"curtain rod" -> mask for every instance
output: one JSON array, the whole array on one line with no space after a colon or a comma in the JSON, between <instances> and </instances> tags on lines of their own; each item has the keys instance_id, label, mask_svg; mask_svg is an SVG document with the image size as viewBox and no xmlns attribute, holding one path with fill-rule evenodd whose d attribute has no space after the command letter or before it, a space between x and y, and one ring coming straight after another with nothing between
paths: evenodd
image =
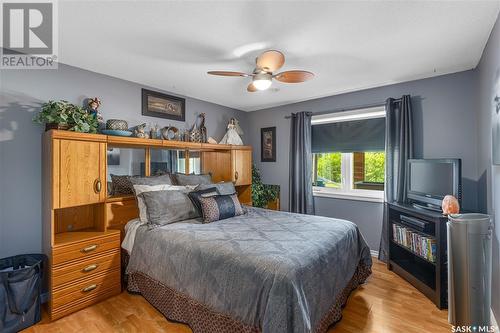
<instances>
[{"instance_id":1,"label":"curtain rod","mask_svg":"<svg viewBox=\"0 0 500 333\"><path fill-rule=\"evenodd\" d=\"M350 111L358 109L373 108L371 107L385 106L387 102L382 102L369 104L350 107L334 109L333 110L314 112L313 115L319 115L333 113L337 112ZM402 98L397 98L392 100L397 103L401 102ZM284 117L286 118L284 119L288 119L292 117L291 115L288 115Z\"/></svg>"}]
</instances>

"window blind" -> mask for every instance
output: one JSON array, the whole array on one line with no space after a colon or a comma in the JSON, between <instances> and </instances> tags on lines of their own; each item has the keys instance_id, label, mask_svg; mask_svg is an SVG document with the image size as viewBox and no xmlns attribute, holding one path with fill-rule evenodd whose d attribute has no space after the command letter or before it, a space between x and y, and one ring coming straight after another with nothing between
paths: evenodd
<instances>
[{"instance_id":1,"label":"window blind","mask_svg":"<svg viewBox=\"0 0 500 333\"><path fill-rule=\"evenodd\" d=\"M344 153L370 151L383 151L385 148L385 118L374 118L370 119L356 120L312 125L312 152L316 153L339 152Z\"/></svg>"}]
</instances>

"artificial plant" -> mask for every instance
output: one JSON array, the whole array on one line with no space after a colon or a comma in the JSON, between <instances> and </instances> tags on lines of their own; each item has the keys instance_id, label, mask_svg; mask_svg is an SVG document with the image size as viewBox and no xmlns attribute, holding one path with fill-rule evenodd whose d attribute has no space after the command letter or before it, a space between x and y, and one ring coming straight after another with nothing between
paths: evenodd
<instances>
[{"instance_id":1,"label":"artificial plant","mask_svg":"<svg viewBox=\"0 0 500 333\"><path fill-rule=\"evenodd\" d=\"M254 165L252 165L252 206L257 207L265 208L268 204L270 202L276 199L279 195L279 189L280 189L279 185L271 185L262 183L259 169Z\"/></svg>"},{"instance_id":2,"label":"artificial plant","mask_svg":"<svg viewBox=\"0 0 500 333\"><path fill-rule=\"evenodd\" d=\"M96 133L98 128L98 122L95 116L89 113L88 111L81 107L70 103L64 100L56 101L49 100L48 102L42 104L41 110L33 119L34 122L38 123L66 125L71 131L90 133Z\"/></svg>"}]
</instances>

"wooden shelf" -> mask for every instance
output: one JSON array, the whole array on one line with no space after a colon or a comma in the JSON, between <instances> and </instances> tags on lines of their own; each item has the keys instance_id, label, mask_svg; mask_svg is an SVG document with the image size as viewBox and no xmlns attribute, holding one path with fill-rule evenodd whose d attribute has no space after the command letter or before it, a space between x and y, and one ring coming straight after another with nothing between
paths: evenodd
<instances>
[{"instance_id":1,"label":"wooden shelf","mask_svg":"<svg viewBox=\"0 0 500 333\"><path fill-rule=\"evenodd\" d=\"M133 195L114 195L106 198L106 203L111 202L118 202L131 200L135 200L135 196Z\"/></svg>"},{"instance_id":2,"label":"wooden shelf","mask_svg":"<svg viewBox=\"0 0 500 333\"><path fill-rule=\"evenodd\" d=\"M182 150L203 150L207 151L226 150L252 150L252 146L244 146L220 144L190 142L170 140L154 139L146 139L134 137L125 137L97 134L79 133L70 131L58 130L50 130L44 133L54 139L64 139L86 141L92 141L105 142L112 146L133 147L161 147Z\"/></svg>"},{"instance_id":3,"label":"wooden shelf","mask_svg":"<svg viewBox=\"0 0 500 333\"><path fill-rule=\"evenodd\" d=\"M101 238L104 236L111 235L119 234L121 231L117 230L97 231L95 230L87 230L83 231L68 232L58 233L54 235L54 247L64 246L69 244L81 242Z\"/></svg>"}]
</instances>

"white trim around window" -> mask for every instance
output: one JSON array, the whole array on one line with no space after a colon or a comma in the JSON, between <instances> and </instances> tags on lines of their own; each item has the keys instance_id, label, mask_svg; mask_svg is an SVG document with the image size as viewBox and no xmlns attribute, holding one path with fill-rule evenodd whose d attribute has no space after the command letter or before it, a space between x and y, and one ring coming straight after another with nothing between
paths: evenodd
<instances>
[{"instance_id":1,"label":"white trim around window","mask_svg":"<svg viewBox=\"0 0 500 333\"><path fill-rule=\"evenodd\" d=\"M384 192L382 191L360 190L358 189L350 191L344 190L327 188L323 187L317 187L313 186L313 196L318 197L322 197L339 199L361 201L376 202L380 203L384 202Z\"/></svg>"}]
</instances>

